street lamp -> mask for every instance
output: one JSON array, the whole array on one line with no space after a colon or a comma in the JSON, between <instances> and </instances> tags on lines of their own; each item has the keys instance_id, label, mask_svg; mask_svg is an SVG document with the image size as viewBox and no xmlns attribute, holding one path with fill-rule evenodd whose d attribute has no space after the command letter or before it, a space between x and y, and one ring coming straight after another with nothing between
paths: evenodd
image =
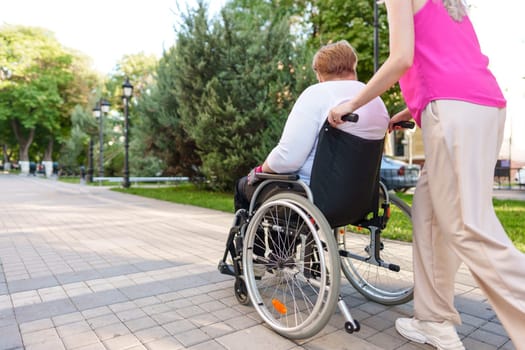
<instances>
[{"instance_id":1,"label":"street lamp","mask_svg":"<svg viewBox=\"0 0 525 350\"><path fill-rule=\"evenodd\" d=\"M133 85L129 82L129 78L126 77L126 81L122 85L123 94L122 99L124 104L125 120L124 134L125 138L125 146L124 169L124 173L123 188L130 188L129 173L129 158L128 154L129 148L129 100L131 99L133 92Z\"/></svg>"},{"instance_id":2,"label":"street lamp","mask_svg":"<svg viewBox=\"0 0 525 350\"><path fill-rule=\"evenodd\" d=\"M93 135L90 135L89 143L88 160L88 166L87 179L87 183L92 183L93 181L93 150L94 146Z\"/></svg>"},{"instance_id":3,"label":"street lamp","mask_svg":"<svg viewBox=\"0 0 525 350\"><path fill-rule=\"evenodd\" d=\"M99 177L104 177L103 158L103 119L104 113L109 113L110 104L108 101L101 99L93 109L93 116L98 119L99 123L99 145L100 151L99 149L100 154L99 161Z\"/></svg>"},{"instance_id":4,"label":"street lamp","mask_svg":"<svg viewBox=\"0 0 525 350\"><path fill-rule=\"evenodd\" d=\"M373 11L374 15L374 51L373 49L374 55L374 73L378 71L379 65L379 35L378 6L377 1L374 1L374 7Z\"/></svg>"},{"instance_id":5,"label":"street lamp","mask_svg":"<svg viewBox=\"0 0 525 350\"><path fill-rule=\"evenodd\" d=\"M10 80L12 76L12 73L10 69L6 67L2 66L1 68L0 66L0 80ZM8 170L7 171L11 169L11 163L9 162L9 158L7 152L6 147L4 144L3 153L3 162L4 170Z\"/></svg>"}]
</instances>

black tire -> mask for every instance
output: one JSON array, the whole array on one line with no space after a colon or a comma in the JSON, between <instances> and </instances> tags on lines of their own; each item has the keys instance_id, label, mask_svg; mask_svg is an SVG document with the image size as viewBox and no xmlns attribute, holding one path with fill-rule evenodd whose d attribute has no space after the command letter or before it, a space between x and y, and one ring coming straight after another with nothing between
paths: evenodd
<instances>
[{"instance_id":1,"label":"black tire","mask_svg":"<svg viewBox=\"0 0 525 350\"><path fill-rule=\"evenodd\" d=\"M360 323L356 320L354 320L355 326L350 322L349 321L345 322L345 323L344 327L347 333L351 334L355 332L359 332L360 328Z\"/></svg>"},{"instance_id":2,"label":"black tire","mask_svg":"<svg viewBox=\"0 0 525 350\"><path fill-rule=\"evenodd\" d=\"M234 284L234 293L237 300L240 304L245 305L249 305L250 303L250 299L247 292L246 285L243 279L241 278L237 278Z\"/></svg>"}]
</instances>

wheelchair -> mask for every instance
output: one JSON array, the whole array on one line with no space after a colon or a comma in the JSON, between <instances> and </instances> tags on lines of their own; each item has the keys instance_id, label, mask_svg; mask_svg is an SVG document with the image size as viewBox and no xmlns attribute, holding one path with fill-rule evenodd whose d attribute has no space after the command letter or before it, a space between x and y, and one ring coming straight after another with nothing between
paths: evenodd
<instances>
[{"instance_id":1,"label":"wheelchair","mask_svg":"<svg viewBox=\"0 0 525 350\"><path fill-rule=\"evenodd\" d=\"M384 140L365 140L325 124L320 134L309 187L294 174L258 174L260 181L252 197L249 208L237 210L227 239L225 252L218 266L219 272L235 277L234 294L240 304L247 305L251 303L263 320L276 332L290 339L305 339L313 336L323 329L338 307L345 320L344 329L350 333L360 331L360 324L352 316L341 294L341 271L355 289L370 300L387 305L398 305L409 301L413 298L412 245L398 242L384 236L396 238L401 230L412 232L411 208L382 184L378 178Z\"/></svg>"}]
</instances>

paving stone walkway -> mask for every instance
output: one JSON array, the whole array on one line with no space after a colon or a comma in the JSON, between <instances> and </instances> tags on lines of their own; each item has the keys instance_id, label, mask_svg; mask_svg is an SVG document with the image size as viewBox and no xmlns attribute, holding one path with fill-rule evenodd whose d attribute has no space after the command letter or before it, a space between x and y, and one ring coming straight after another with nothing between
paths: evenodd
<instances>
[{"instance_id":1,"label":"paving stone walkway","mask_svg":"<svg viewBox=\"0 0 525 350\"><path fill-rule=\"evenodd\" d=\"M138 197L114 192L102 187L68 184L41 178L0 174L0 349L54 350L67 349L87 350L160 349L230 350L355 349L433 349L429 346L407 342L395 332L394 321L399 316L411 316L412 304L388 307L368 301L355 292L347 282L343 282L343 295L356 319L361 322L361 331L352 335L343 331L343 317L337 312L323 331L312 339L294 342L280 336L268 329L251 307L238 305L233 293L233 278L218 273L217 264L223 253L226 236L233 218L232 214ZM464 322L458 329L468 350L515 349L504 330L467 271L463 269L458 276L456 302Z\"/></svg>"}]
</instances>

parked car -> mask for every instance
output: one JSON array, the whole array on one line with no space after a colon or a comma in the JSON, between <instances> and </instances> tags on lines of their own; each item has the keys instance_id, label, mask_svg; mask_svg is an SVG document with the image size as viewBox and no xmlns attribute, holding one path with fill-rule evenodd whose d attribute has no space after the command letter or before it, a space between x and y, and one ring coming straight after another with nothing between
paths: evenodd
<instances>
[{"instance_id":1,"label":"parked car","mask_svg":"<svg viewBox=\"0 0 525 350\"><path fill-rule=\"evenodd\" d=\"M409 164L400 160L395 159L389 156L383 155L380 170L380 178L382 183L390 190L405 192L407 190L415 186L420 176L421 170L421 166L417 164Z\"/></svg>"},{"instance_id":2,"label":"parked car","mask_svg":"<svg viewBox=\"0 0 525 350\"><path fill-rule=\"evenodd\" d=\"M515 178L516 183L521 187L521 186L525 186L525 166L516 171Z\"/></svg>"}]
</instances>

